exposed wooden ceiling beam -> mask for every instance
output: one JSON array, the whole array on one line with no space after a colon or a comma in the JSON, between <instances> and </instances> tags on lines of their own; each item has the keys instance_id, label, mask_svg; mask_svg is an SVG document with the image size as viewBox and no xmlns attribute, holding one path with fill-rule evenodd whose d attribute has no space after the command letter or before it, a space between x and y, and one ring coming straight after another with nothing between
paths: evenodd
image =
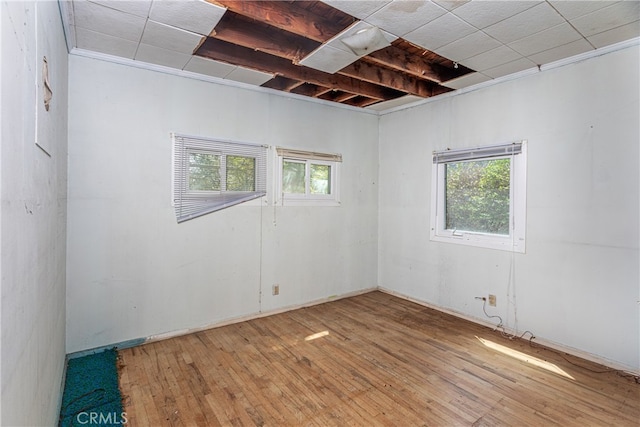
<instances>
[{"instance_id":1,"label":"exposed wooden ceiling beam","mask_svg":"<svg viewBox=\"0 0 640 427\"><path fill-rule=\"evenodd\" d=\"M297 34L318 42L325 42L348 26L349 16L341 12L341 19L328 19L318 15L304 8L297 7L294 2L258 0L206 0L211 3L219 5L231 11L258 21L265 22L274 27Z\"/></svg>"},{"instance_id":2,"label":"exposed wooden ceiling beam","mask_svg":"<svg viewBox=\"0 0 640 427\"><path fill-rule=\"evenodd\" d=\"M342 75L332 75L305 67L295 66L291 61L224 41L209 37L201 45L194 54L215 60L275 74L294 79L365 96L381 100L394 98L403 95L402 92Z\"/></svg>"},{"instance_id":3,"label":"exposed wooden ceiling beam","mask_svg":"<svg viewBox=\"0 0 640 427\"><path fill-rule=\"evenodd\" d=\"M215 38L290 60L296 63L320 44L293 33L279 31L266 24L255 22L234 12L227 12L211 34ZM359 60L337 72L344 75L391 88L421 97L427 97L432 96L434 84L423 79L374 64Z\"/></svg>"}]
</instances>

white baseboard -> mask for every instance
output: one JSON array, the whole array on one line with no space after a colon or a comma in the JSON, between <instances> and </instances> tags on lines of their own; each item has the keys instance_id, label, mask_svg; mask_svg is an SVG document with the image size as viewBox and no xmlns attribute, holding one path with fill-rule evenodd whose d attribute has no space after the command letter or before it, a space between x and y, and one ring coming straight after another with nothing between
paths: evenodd
<instances>
[{"instance_id":1,"label":"white baseboard","mask_svg":"<svg viewBox=\"0 0 640 427\"><path fill-rule=\"evenodd\" d=\"M613 370L622 371L634 376L640 376L640 370L635 369L584 351L563 345L559 343L545 339L535 335L535 340L533 342L560 352L584 359L607 367ZM485 320L477 318L449 309L426 302L379 286L378 290L387 294L410 301L423 306L484 326L495 329L496 325ZM505 332L509 334L514 334L517 332L509 328L504 328Z\"/></svg>"}]
</instances>

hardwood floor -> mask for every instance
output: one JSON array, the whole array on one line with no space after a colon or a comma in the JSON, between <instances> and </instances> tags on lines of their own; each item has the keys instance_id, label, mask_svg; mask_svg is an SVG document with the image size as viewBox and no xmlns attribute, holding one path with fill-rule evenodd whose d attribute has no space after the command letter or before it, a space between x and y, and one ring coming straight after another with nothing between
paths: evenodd
<instances>
[{"instance_id":1,"label":"hardwood floor","mask_svg":"<svg viewBox=\"0 0 640 427\"><path fill-rule=\"evenodd\" d=\"M205 331L120 351L120 382L129 426L346 426L499 425L638 426L640 418L640 384L615 372L593 373L607 368L567 355L572 364L554 351L530 344L528 340L508 340L492 330L381 292L372 292L363 295Z\"/></svg>"}]
</instances>

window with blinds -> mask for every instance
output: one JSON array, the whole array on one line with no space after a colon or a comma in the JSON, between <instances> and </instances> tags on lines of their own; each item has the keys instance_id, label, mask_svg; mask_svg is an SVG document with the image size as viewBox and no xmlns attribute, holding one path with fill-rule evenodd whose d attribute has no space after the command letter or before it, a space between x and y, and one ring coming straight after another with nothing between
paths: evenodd
<instances>
[{"instance_id":1,"label":"window with blinds","mask_svg":"<svg viewBox=\"0 0 640 427\"><path fill-rule=\"evenodd\" d=\"M339 154L322 153L277 147L277 168L276 187L277 203L284 205L303 205L340 206L339 193L339 168L343 157Z\"/></svg>"},{"instance_id":2,"label":"window with blinds","mask_svg":"<svg viewBox=\"0 0 640 427\"><path fill-rule=\"evenodd\" d=\"M512 143L464 149L437 151L433 153L431 240L522 252L525 246L526 178L526 140Z\"/></svg>"},{"instance_id":3,"label":"window with blinds","mask_svg":"<svg viewBox=\"0 0 640 427\"><path fill-rule=\"evenodd\" d=\"M178 223L188 220L266 195L266 177L267 147L262 145L172 134L173 148L173 190L172 200Z\"/></svg>"}]
</instances>

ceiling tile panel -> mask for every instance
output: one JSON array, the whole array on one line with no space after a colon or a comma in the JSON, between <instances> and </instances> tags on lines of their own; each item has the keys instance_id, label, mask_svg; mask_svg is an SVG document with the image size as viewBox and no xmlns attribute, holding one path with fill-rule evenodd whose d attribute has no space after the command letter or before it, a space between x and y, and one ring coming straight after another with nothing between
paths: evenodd
<instances>
[{"instance_id":1,"label":"ceiling tile panel","mask_svg":"<svg viewBox=\"0 0 640 427\"><path fill-rule=\"evenodd\" d=\"M366 21L373 25L377 26L400 37L433 20L448 12L434 3L424 0L412 0L410 1L393 1L366 18Z\"/></svg>"},{"instance_id":2,"label":"ceiling tile panel","mask_svg":"<svg viewBox=\"0 0 640 427\"><path fill-rule=\"evenodd\" d=\"M203 35L208 35L217 24L224 14L226 9L202 0L184 0L180 1L170 0L154 0L149 13L149 18L157 22L159 22Z\"/></svg>"},{"instance_id":3,"label":"ceiling tile panel","mask_svg":"<svg viewBox=\"0 0 640 427\"><path fill-rule=\"evenodd\" d=\"M462 6L468 2L470 0L434 0L434 3L436 3L442 7L450 11Z\"/></svg>"},{"instance_id":4,"label":"ceiling tile panel","mask_svg":"<svg viewBox=\"0 0 640 427\"><path fill-rule=\"evenodd\" d=\"M511 43L513 42L564 22L563 18L547 3L542 3L516 15L495 24L484 29L485 32L503 43Z\"/></svg>"},{"instance_id":5,"label":"ceiling tile panel","mask_svg":"<svg viewBox=\"0 0 640 427\"><path fill-rule=\"evenodd\" d=\"M141 43L158 47L186 54L192 54L194 50L199 44L202 38L201 35L183 30L178 28L149 20L142 36Z\"/></svg>"},{"instance_id":6,"label":"ceiling tile panel","mask_svg":"<svg viewBox=\"0 0 640 427\"><path fill-rule=\"evenodd\" d=\"M520 58L520 59L485 70L482 71L482 73L492 78L496 78L501 77L529 69L538 67L535 63L530 60L526 58Z\"/></svg>"},{"instance_id":7,"label":"ceiling tile panel","mask_svg":"<svg viewBox=\"0 0 640 427\"><path fill-rule=\"evenodd\" d=\"M117 10L138 16L146 18L148 17L149 11L151 6L152 0L89 0L94 3L95 3Z\"/></svg>"},{"instance_id":8,"label":"ceiling tile panel","mask_svg":"<svg viewBox=\"0 0 640 427\"><path fill-rule=\"evenodd\" d=\"M525 56L540 52L572 42L582 38L582 37L569 23L564 23L540 32L512 43L508 46Z\"/></svg>"},{"instance_id":9,"label":"ceiling tile panel","mask_svg":"<svg viewBox=\"0 0 640 427\"><path fill-rule=\"evenodd\" d=\"M443 83L443 85L452 89L459 89L470 86L485 82L491 80L491 78L483 74L478 72L474 72L452 80Z\"/></svg>"},{"instance_id":10,"label":"ceiling tile panel","mask_svg":"<svg viewBox=\"0 0 640 427\"><path fill-rule=\"evenodd\" d=\"M300 61L300 65L312 68L332 74L336 72L359 59L359 57L352 53L345 50L336 48L328 45L324 45L319 48Z\"/></svg>"},{"instance_id":11,"label":"ceiling tile panel","mask_svg":"<svg viewBox=\"0 0 640 427\"><path fill-rule=\"evenodd\" d=\"M194 56L193 55L183 70L206 75L223 78L236 68L236 66L221 62L212 60L198 56Z\"/></svg>"},{"instance_id":12,"label":"ceiling tile panel","mask_svg":"<svg viewBox=\"0 0 640 427\"><path fill-rule=\"evenodd\" d=\"M541 3L541 1L470 1L454 10L454 14L479 29L482 29L529 9Z\"/></svg>"},{"instance_id":13,"label":"ceiling tile panel","mask_svg":"<svg viewBox=\"0 0 640 427\"><path fill-rule=\"evenodd\" d=\"M78 48L107 54L130 59L133 59L137 48L138 43L128 40L89 30L82 28L76 28L76 42Z\"/></svg>"},{"instance_id":14,"label":"ceiling tile panel","mask_svg":"<svg viewBox=\"0 0 640 427\"><path fill-rule=\"evenodd\" d=\"M242 67L237 67L232 71L224 78L236 81L260 86L273 78L272 74L265 73L249 69Z\"/></svg>"},{"instance_id":15,"label":"ceiling tile panel","mask_svg":"<svg viewBox=\"0 0 640 427\"><path fill-rule=\"evenodd\" d=\"M76 27L87 29L93 31L136 42L140 40L141 35L145 25L146 19L142 17L119 11L94 3L84 1L80 2L74 2L74 19Z\"/></svg>"},{"instance_id":16,"label":"ceiling tile panel","mask_svg":"<svg viewBox=\"0 0 640 427\"><path fill-rule=\"evenodd\" d=\"M605 0L593 1L574 1L560 0L558 1L551 1L549 2L565 19L570 20L595 11L602 8L607 7L618 1L609 1Z\"/></svg>"},{"instance_id":17,"label":"ceiling tile panel","mask_svg":"<svg viewBox=\"0 0 640 427\"><path fill-rule=\"evenodd\" d=\"M191 55L185 54L151 45L143 44L139 44L137 52L134 59L138 61L146 62L165 66L182 70L191 58Z\"/></svg>"},{"instance_id":18,"label":"ceiling tile panel","mask_svg":"<svg viewBox=\"0 0 640 427\"><path fill-rule=\"evenodd\" d=\"M545 64L569 57L593 50L593 48L589 42L584 39L581 39L576 41L529 56L529 59L540 65Z\"/></svg>"},{"instance_id":19,"label":"ceiling tile panel","mask_svg":"<svg viewBox=\"0 0 640 427\"><path fill-rule=\"evenodd\" d=\"M609 6L579 17L570 21L572 25L586 37L607 31L633 22L637 22L640 18L640 2L636 1L622 1Z\"/></svg>"},{"instance_id":20,"label":"ceiling tile panel","mask_svg":"<svg viewBox=\"0 0 640 427\"><path fill-rule=\"evenodd\" d=\"M448 13L405 35L404 38L409 41L425 48L433 51L458 39L466 36L476 31L476 29L453 14Z\"/></svg>"},{"instance_id":21,"label":"ceiling tile panel","mask_svg":"<svg viewBox=\"0 0 640 427\"><path fill-rule=\"evenodd\" d=\"M326 0L323 2L348 14L360 19L365 19L372 14L387 4L391 2L391 0L361 0L357 1L349 0Z\"/></svg>"},{"instance_id":22,"label":"ceiling tile panel","mask_svg":"<svg viewBox=\"0 0 640 427\"><path fill-rule=\"evenodd\" d=\"M467 59L461 62L464 66L477 71L481 71L493 68L506 63L514 61L521 58L519 54L507 46L503 45L499 47Z\"/></svg>"},{"instance_id":23,"label":"ceiling tile panel","mask_svg":"<svg viewBox=\"0 0 640 427\"><path fill-rule=\"evenodd\" d=\"M588 37L588 41L597 48L599 48L630 39L640 37L640 22L636 21L635 22L625 25Z\"/></svg>"},{"instance_id":24,"label":"ceiling tile panel","mask_svg":"<svg viewBox=\"0 0 640 427\"><path fill-rule=\"evenodd\" d=\"M435 50L436 53L451 60L460 62L466 59L498 47L502 44L481 31L477 31L463 38L457 40L440 48Z\"/></svg>"}]
</instances>

